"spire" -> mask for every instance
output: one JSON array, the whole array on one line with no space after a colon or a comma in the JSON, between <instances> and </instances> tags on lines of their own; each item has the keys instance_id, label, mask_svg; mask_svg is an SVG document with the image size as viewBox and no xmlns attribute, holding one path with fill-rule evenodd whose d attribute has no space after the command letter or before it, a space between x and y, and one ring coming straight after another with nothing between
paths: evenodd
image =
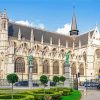
<instances>
[{"instance_id":1,"label":"spire","mask_svg":"<svg viewBox=\"0 0 100 100\"><path fill-rule=\"evenodd\" d=\"M77 28L76 17L74 8L73 7L73 12L72 21L71 30L77 30Z\"/></svg>"},{"instance_id":2,"label":"spire","mask_svg":"<svg viewBox=\"0 0 100 100\"><path fill-rule=\"evenodd\" d=\"M2 20L1 22L2 14L0 10L0 32L2 29Z\"/></svg>"},{"instance_id":3,"label":"spire","mask_svg":"<svg viewBox=\"0 0 100 100\"><path fill-rule=\"evenodd\" d=\"M43 39L43 33L41 39L41 43L42 45L44 40Z\"/></svg>"},{"instance_id":4,"label":"spire","mask_svg":"<svg viewBox=\"0 0 100 100\"><path fill-rule=\"evenodd\" d=\"M31 29L31 33L30 42L33 42L34 44L34 40L33 29Z\"/></svg>"},{"instance_id":5,"label":"spire","mask_svg":"<svg viewBox=\"0 0 100 100\"><path fill-rule=\"evenodd\" d=\"M74 41L73 42L73 51L75 47Z\"/></svg>"},{"instance_id":6,"label":"spire","mask_svg":"<svg viewBox=\"0 0 100 100\"><path fill-rule=\"evenodd\" d=\"M88 34L88 39L92 38L90 36L90 30Z\"/></svg>"},{"instance_id":7,"label":"spire","mask_svg":"<svg viewBox=\"0 0 100 100\"><path fill-rule=\"evenodd\" d=\"M79 30L78 32L77 28L77 25L75 12L75 8L74 6L73 11L72 21L71 28L70 35L78 35Z\"/></svg>"},{"instance_id":8,"label":"spire","mask_svg":"<svg viewBox=\"0 0 100 100\"><path fill-rule=\"evenodd\" d=\"M79 48L81 48L81 41L79 39Z\"/></svg>"},{"instance_id":9,"label":"spire","mask_svg":"<svg viewBox=\"0 0 100 100\"><path fill-rule=\"evenodd\" d=\"M59 48L61 43L60 42L60 37L58 41L58 44Z\"/></svg>"},{"instance_id":10,"label":"spire","mask_svg":"<svg viewBox=\"0 0 100 100\"><path fill-rule=\"evenodd\" d=\"M66 39L66 48L68 48L68 41Z\"/></svg>"},{"instance_id":11,"label":"spire","mask_svg":"<svg viewBox=\"0 0 100 100\"><path fill-rule=\"evenodd\" d=\"M2 16L2 12L0 10L0 19Z\"/></svg>"},{"instance_id":12,"label":"spire","mask_svg":"<svg viewBox=\"0 0 100 100\"><path fill-rule=\"evenodd\" d=\"M18 36L18 40L21 40L21 31L19 27Z\"/></svg>"},{"instance_id":13,"label":"spire","mask_svg":"<svg viewBox=\"0 0 100 100\"><path fill-rule=\"evenodd\" d=\"M50 37L50 45L52 45L52 37Z\"/></svg>"},{"instance_id":14,"label":"spire","mask_svg":"<svg viewBox=\"0 0 100 100\"><path fill-rule=\"evenodd\" d=\"M3 17L6 18L7 18L7 13L5 8L4 11Z\"/></svg>"}]
</instances>

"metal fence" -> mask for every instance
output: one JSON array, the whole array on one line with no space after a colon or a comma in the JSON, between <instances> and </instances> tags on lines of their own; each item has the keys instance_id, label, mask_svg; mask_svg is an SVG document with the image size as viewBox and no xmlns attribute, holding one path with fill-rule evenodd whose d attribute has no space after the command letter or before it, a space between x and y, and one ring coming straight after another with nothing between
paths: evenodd
<instances>
[{"instance_id":1,"label":"metal fence","mask_svg":"<svg viewBox=\"0 0 100 100\"><path fill-rule=\"evenodd\" d=\"M0 79L0 86L10 86L12 84L8 83L7 79Z\"/></svg>"}]
</instances>

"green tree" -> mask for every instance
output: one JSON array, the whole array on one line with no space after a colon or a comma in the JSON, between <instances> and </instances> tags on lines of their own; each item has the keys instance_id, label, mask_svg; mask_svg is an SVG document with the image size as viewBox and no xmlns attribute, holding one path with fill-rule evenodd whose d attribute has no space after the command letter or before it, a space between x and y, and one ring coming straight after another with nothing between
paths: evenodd
<instances>
[{"instance_id":1,"label":"green tree","mask_svg":"<svg viewBox=\"0 0 100 100\"><path fill-rule=\"evenodd\" d=\"M59 81L59 77L58 76L54 76L53 78L53 82L58 83Z\"/></svg>"},{"instance_id":2,"label":"green tree","mask_svg":"<svg viewBox=\"0 0 100 100\"><path fill-rule=\"evenodd\" d=\"M63 82L63 87L64 85L64 83L66 79L64 76L60 76L59 80L62 82Z\"/></svg>"},{"instance_id":3,"label":"green tree","mask_svg":"<svg viewBox=\"0 0 100 100\"><path fill-rule=\"evenodd\" d=\"M48 77L46 75L42 75L40 78L41 83L42 83L45 87L48 82Z\"/></svg>"},{"instance_id":4,"label":"green tree","mask_svg":"<svg viewBox=\"0 0 100 100\"><path fill-rule=\"evenodd\" d=\"M42 75L40 78L40 82L44 85L44 96L45 94L45 89L46 85L48 82L48 77L46 75Z\"/></svg>"},{"instance_id":5,"label":"green tree","mask_svg":"<svg viewBox=\"0 0 100 100\"><path fill-rule=\"evenodd\" d=\"M56 87L59 82L59 77L57 76L53 76L53 82L57 83L56 84ZM57 88L56 89L57 91Z\"/></svg>"},{"instance_id":6,"label":"green tree","mask_svg":"<svg viewBox=\"0 0 100 100\"><path fill-rule=\"evenodd\" d=\"M7 74L7 78L8 82L12 84L12 92L13 90L13 84L16 82L18 82L18 76L16 74L13 73L8 75Z\"/></svg>"}]
</instances>

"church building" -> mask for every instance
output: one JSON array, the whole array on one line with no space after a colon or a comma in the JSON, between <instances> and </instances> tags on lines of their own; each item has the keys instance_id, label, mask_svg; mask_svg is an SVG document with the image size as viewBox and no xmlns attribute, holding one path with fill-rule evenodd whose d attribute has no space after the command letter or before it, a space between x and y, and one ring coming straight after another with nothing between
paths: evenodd
<instances>
[{"instance_id":1,"label":"church building","mask_svg":"<svg viewBox=\"0 0 100 100\"><path fill-rule=\"evenodd\" d=\"M70 35L65 35L59 34L55 32L51 32L37 28L32 27L19 24L9 21L7 14L5 9L2 15L0 12L0 79L6 79L6 76L10 73L16 73L19 77L20 80L28 79L29 71L28 56L31 55L33 56L33 80L38 80L41 75L46 75L50 78L51 78L55 75L60 76L64 75L64 67L65 57L66 51L70 51L70 77L72 78L76 77L76 73L80 73L80 81L85 81L87 77L88 80L95 79L97 79L100 74L100 34L97 26L93 29L83 34L81 34L77 28L77 25L75 13L73 13L71 26Z\"/></svg>"}]
</instances>

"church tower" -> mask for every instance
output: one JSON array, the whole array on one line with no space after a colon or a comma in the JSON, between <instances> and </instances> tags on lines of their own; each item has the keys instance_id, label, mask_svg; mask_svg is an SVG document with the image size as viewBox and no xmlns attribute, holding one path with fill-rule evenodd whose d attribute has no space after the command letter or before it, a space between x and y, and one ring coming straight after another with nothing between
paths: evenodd
<instances>
[{"instance_id":1,"label":"church tower","mask_svg":"<svg viewBox=\"0 0 100 100\"><path fill-rule=\"evenodd\" d=\"M8 19L7 14L5 9L3 13L3 14L0 15L0 51L3 50L3 52L6 48L8 43Z\"/></svg>"},{"instance_id":2,"label":"church tower","mask_svg":"<svg viewBox=\"0 0 100 100\"><path fill-rule=\"evenodd\" d=\"M77 36L79 31L77 28L77 24L76 19L75 10L73 10L72 22L71 27L70 36Z\"/></svg>"}]
</instances>

